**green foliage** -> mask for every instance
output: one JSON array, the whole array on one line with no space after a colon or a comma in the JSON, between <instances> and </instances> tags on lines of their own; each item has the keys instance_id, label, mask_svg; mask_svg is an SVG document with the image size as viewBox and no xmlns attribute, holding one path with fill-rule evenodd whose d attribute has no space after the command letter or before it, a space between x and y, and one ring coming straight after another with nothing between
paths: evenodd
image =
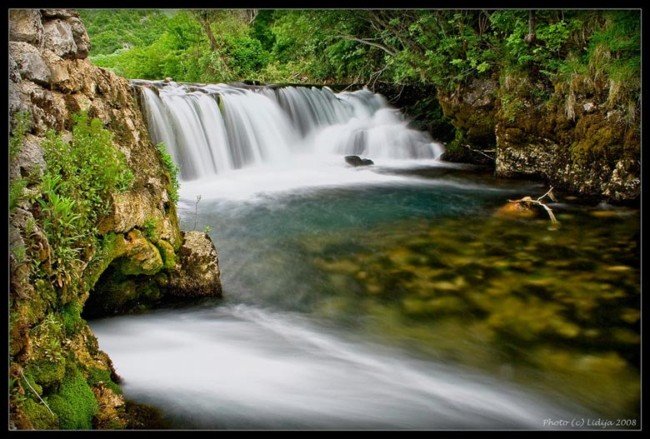
<instances>
[{"instance_id":1,"label":"green foliage","mask_svg":"<svg viewBox=\"0 0 650 439\"><path fill-rule=\"evenodd\" d=\"M47 167L42 179L41 188L42 195L38 202L40 206L42 228L46 233L53 252L53 274L59 286L71 283L71 274L81 261L84 250L95 245L97 232L96 226L100 218L109 213L110 193L128 190L134 177L127 165L124 155L114 147L110 131L104 129L99 119L90 120L85 113L74 116L75 125L72 130L72 141L66 141L62 136L50 131L42 145Z\"/></svg>"},{"instance_id":2,"label":"green foliage","mask_svg":"<svg viewBox=\"0 0 650 439\"><path fill-rule=\"evenodd\" d=\"M23 196L24 190L27 186L28 180L23 178L18 178L20 179L15 179L10 182L9 195L9 205L11 212L17 207L18 203L22 200Z\"/></svg>"},{"instance_id":3,"label":"green foliage","mask_svg":"<svg viewBox=\"0 0 650 439\"><path fill-rule=\"evenodd\" d=\"M88 429L92 428L92 418L99 412L99 406L90 387L81 373L75 368L70 368L69 367L57 393L48 397L47 401L51 409L59 417L59 427L62 429Z\"/></svg>"},{"instance_id":4,"label":"green foliage","mask_svg":"<svg viewBox=\"0 0 650 439\"><path fill-rule=\"evenodd\" d=\"M160 143L156 145L163 165L165 169L168 173L170 179L169 194L171 201L175 204L178 202L179 196L178 192L179 188L179 184L178 179L179 169L173 160L171 156L167 151L164 143Z\"/></svg>"},{"instance_id":5,"label":"green foliage","mask_svg":"<svg viewBox=\"0 0 650 439\"><path fill-rule=\"evenodd\" d=\"M212 228L208 225L206 225L203 230L205 234L209 234L211 232Z\"/></svg>"},{"instance_id":6,"label":"green foliage","mask_svg":"<svg viewBox=\"0 0 650 439\"><path fill-rule=\"evenodd\" d=\"M14 258L15 262L19 265L23 263L27 260L26 249L27 248L23 245L19 245L11 248L11 253Z\"/></svg>"},{"instance_id":7,"label":"green foliage","mask_svg":"<svg viewBox=\"0 0 650 439\"><path fill-rule=\"evenodd\" d=\"M137 32L148 30L148 37L130 48L116 50L95 58L96 62L131 77L159 79L168 75L179 81L221 82L251 79L269 82L338 83L361 82L369 83L378 79L397 83L424 82L449 90L476 77L495 75L507 70L532 73L532 79L549 81L577 65L600 64L604 73L618 83L631 82L629 89L640 90L640 16L639 11L535 10L534 39L527 38L531 23L529 10L261 10L251 23L244 10L202 10L173 12L160 19L160 29L146 24L158 19L160 12L122 11L125 15L134 14L141 21L145 15L151 18ZM103 37L105 33L130 35L135 19L126 19L110 30L94 26L94 20L106 20L88 13L84 19L93 23L89 28L91 39Z\"/></svg>"},{"instance_id":8,"label":"green foliage","mask_svg":"<svg viewBox=\"0 0 650 439\"><path fill-rule=\"evenodd\" d=\"M18 154L22 148L25 136L30 131L32 122L31 117L31 113L27 111L16 112L13 121L13 128L11 132L9 143L9 154L10 160L13 160Z\"/></svg>"},{"instance_id":9,"label":"green foliage","mask_svg":"<svg viewBox=\"0 0 650 439\"><path fill-rule=\"evenodd\" d=\"M169 19L165 12L158 10L150 10L140 9L136 10L120 9L79 9L79 15L86 26L89 34L93 36L90 56L111 54L118 50L133 47L151 44L156 40L157 36L165 31Z\"/></svg>"}]
</instances>

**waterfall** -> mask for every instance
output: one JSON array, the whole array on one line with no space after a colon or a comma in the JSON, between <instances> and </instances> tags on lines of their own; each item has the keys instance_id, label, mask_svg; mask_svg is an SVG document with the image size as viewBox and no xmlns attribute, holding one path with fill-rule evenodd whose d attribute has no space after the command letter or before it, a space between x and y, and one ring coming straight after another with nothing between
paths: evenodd
<instances>
[{"instance_id":1,"label":"waterfall","mask_svg":"<svg viewBox=\"0 0 650 439\"><path fill-rule=\"evenodd\" d=\"M432 140L428 134L408 127L408 122L398 110L389 106L383 97L366 89L350 92L335 93L327 87L250 87L220 84L201 86L139 81L144 110L151 138L154 143L163 142L180 169L181 179L185 181L199 179L250 166L282 163L299 154L358 155L372 159L435 159L443 153L443 147Z\"/></svg>"}]
</instances>

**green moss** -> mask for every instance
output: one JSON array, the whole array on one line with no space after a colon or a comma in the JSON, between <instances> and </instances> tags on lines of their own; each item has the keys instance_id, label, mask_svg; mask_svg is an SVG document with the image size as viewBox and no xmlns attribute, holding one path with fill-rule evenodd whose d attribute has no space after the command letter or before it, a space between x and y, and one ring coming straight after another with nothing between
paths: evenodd
<instances>
[{"instance_id":1,"label":"green moss","mask_svg":"<svg viewBox=\"0 0 650 439\"><path fill-rule=\"evenodd\" d=\"M73 301L64 306L61 312L62 319L65 332L67 336L71 336L77 333L83 326L85 322L81 317L81 312L83 307L78 301Z\"/></svg>"},{"instance_id":2,"label":"green moss","mask_svg":"<svg viewBox=\"0 0 650 439\"><path fill-rule=\"evenodd\" d=\"M48 397L47 402L52 410L59 418L59 427L63 429L88 429L92 428L92 418L99 412L99 406L93 392L81 373L75 368L69 368L57 394Z\"/></svg>"},{"instance_id":3,"label":"green moss","mask_svg":"<svg viewBox=\"0 0 650 439\"><path fill-rule=\"evenodd\" d=\"M119 385L114 382L111 378L111 374L110 370L101 369L97 368L91 368L88 372L88 383L93 387L99 384L102 384L109 388L113 391L118 394L122 394L122 390Z\"/></svg>"},{"instance_id":4,"label":"green moss","mask_svg":"<svg viewBox=\"0 0 650 439\"><path fill-rule=\"evenodd\" d=\"M26 398L22 405L22 409L24 414L30 421L33 427L38 430L55 429L58 427L58 418L50 412L42 403L34 401L30 398Z\"/></svg>"},{"instance_id":5,"label":"green moss","mask_svg":"<svg viewBox=\"0 0 650 439\"><path fill-rule=\"evenodd\" d=\"M163 268L168 270L174 268L176 261L176 255L173 246L168 242L164 240L161 240L156 243L157 248L159 249L163 262Z\"/></svg>"},{"instance_id":6,"label":"green moss","mask_svg":"<svg viewBox=\"0 0 650 439\"><path fill-rule=\"evenodd\" d=\"M157 247L148 241L146 241L146 244L136 253L128 257L124 257L120 258L116 265L121 273L126 276L133 275L151 275L156 273L163 268L163 261L160 253Z\"/></svg>"},{"instance_id":7,"label":"green moss","mask_svg":"<svg viewBox=\"0 0 650 439\"><path fill-rule=\"evenodd\" d=\"M154 218L149 218L144 222L143 227L143 231L145 235L150 241L155 242L158 240L158 236L156 232L156 222Z\"/></svg>"},{"instance_id":8,"label":"green moss","mask_svg":"<svg viewBox=\"0 0 650 439\"><path fill-rule=\"evenodd\" d=\"M51 386L63 381L65 374L65 360L51 361L45 360L41 360L28 365L26 369L25 375L31 384L36 384L42 386Z\"/></svg>"},{"instance_id":9,"label":"green moss","mask_svg":"<svg viewBox=\"0 0 650 439\"><path fill-rule=\"evenodd\" d=\"M179 196L178 192L179 188L178 175L180 171L176 164L174 162L171 156L167 151L164 143L160 143L155 146L159 153L161 161L163 165L169 176L170 181L168 188L170 198L174 205L178 202Z\"/></svg>"}]
</instances>

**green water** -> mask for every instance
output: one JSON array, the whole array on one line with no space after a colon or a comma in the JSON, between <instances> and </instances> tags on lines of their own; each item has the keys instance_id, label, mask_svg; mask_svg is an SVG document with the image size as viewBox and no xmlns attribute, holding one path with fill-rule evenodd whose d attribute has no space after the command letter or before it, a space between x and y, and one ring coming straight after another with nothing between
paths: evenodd
<instances>
[{"instance_id":1,"label":"green water","mask_svg":"<svg viewBox=\"0 0 650 439\"><path fill-rule=\"evenodd\" d=\"M340 329L369 341L399 347L416 356L467 367L507 380L550 397L575 402L608 419L638 418L640 394L639 351L640 299L639 210L627 208L605 209L594 206L572 204L560 196L560 204L551 204L561 224L552 228L547 218L517 220L498 218L493 213L508 200L526 195L537 197L546 191L540 184L496 180L490 176L446 169L423 169L416 173L422 184L330 189L275 197L256 202L200 201L197 217L189 203L181 211L185 228L209 226L219 252L226 301L302 313L322 325Z\"/></svg>"}]
</instances>

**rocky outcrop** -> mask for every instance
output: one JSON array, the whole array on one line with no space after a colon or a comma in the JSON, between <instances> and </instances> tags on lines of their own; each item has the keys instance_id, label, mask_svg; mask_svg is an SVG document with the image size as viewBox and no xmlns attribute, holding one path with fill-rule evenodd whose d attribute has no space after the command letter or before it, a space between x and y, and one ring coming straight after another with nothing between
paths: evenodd
<instances>
[{"instance_id":1,"label":"rocky outcrop","mask_svg":"<svg viewBox=\"0 0 650 439\"><path fill-rule=\"evenodd\" d=\"M590 197L619 202L638 199L640 192L640 146L639 117L635 108L629 109L626 101L611 99L610 84L595 84L587 79L578 83L578 88L561 81L554 85L554 90L546 101L540 102L538 96L548 91L548 86L525 76L510 75L503 81L501 104L495 129L497 140L496 175L510 177L517 176L538 177L548 181L556 188Z\"/></svg>"},{"instance_id":2,"label":"rocky outcrop","mask_svg":"<svg viewBox=\"0 0 650 439\"><path fill-rule=\"evenodd\" d=\"M495 142L495 129L498 98L497 94L499 87L498 81L490 77L485 78L472 78L468 83L459 85L452 91L438 89L438 99L445 116L451 119L456 129L461 131L463 139L469 143L482 146L493 146Z\"/></svg>"},{"instance_id":3,"label":"rocky outcrop","mask_svg":"<svg viewBox=\"0 0 650 439\"><path fill-rule=\"evenodd\" d=\"M197 231L183 232L183 243L179 252L179 259L170 273L167 287L175 296L221 296L221 289L220 274L218 264L218 257L215 247L207 234Z\"/></svg>"},{"instance_id":4,"label":"rocky outcrop","mask_svg":"<svg viewBox=\"0 0 650 439\"><path fill-rule=\"evenodd\" d=\"M12 190L17 196L10 214L10 332L11 422L17 429L72 428L121 428L134 423L129 414L109 357L98 348L97 341L81 315L99 315L142 307L183 291L183 295L220 294L219 272L216 251L204 251L210 238L192 239L190 257L186 255L187 240L181 235L175 205L170 196L172 183L158 151L151 142L140 110L128 81L91 64L87 57L91 44L76 11L66 9L28 10L10 9L9 36L9 107L12 129L17 129L21 115L27 114L30 127L11 156L10 173ZM126 192L112 194L104 201L111 205L110 213L96 225L102 244L84 249L69 270L55 278L49 277L56 252L40 220L41 179L47 164L40 145L50 129L69 139L74 115L82 111L99 120L112 134L113 146L124 154L127 166L133 171L133 182ZM169 276L185 288L167 288ZM197 261L201 266L189 267L183 265Z\"/></svg>"},{"instance_id":5,"label":"rocky outcrop","mask_svg":"<svg viewBox=\"0 0 650 439\"><path fill-rule=\"evenodd\" d=\"M640 148L639 111L633 97L624 97L623 86L612 81L594 81L594 74L576 75L570 82L563 78L552 84L548 79L510 72L503 74L501 78L474 78L458 86L452 91L438 90L438 99L445 115L449 117L456 129L456 138L448 146L442 159L492 165L497 175L503 177L522 177L543 179L558 189L591 198L622 202L638 199L640 192Z\"/></svg>"}]
</instances>

